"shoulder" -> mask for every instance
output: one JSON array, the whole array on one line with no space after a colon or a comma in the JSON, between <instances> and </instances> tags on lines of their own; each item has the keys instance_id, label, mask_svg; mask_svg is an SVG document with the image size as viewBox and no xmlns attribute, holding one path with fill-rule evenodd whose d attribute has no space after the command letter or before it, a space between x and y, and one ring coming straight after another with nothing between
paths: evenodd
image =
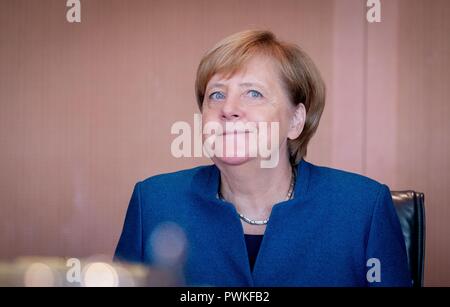
<instances>
[{"instance_id":1,"label":"shoulder","mask_svg":"<svg viewBox=\"0 0 450 307\"><path fill-rule=\"evenodd\" d=\"M352 190L352 191L359 190L369 191L374 190L378 190L383 184L371 178L364 175L344 170L329 167L321 166L310 164L310 179L312 184L320 186L320 187L325 186L329 188L335 189Z\"/></svg>"},{"instance_id":2,"label":"shoulder","mask_svg":"<svg viewBox=\"0 0 450 307\"><path fill-rule=\"evenodd\" d=\"M364 210L372 211L375 205L385 199L387 195L390 195L390 190L386 185L366 176L356 173L329 167L313 165L309 162L309 176L308 193L312 198L319 199L325 199L329 200L329 204L335 204L341 209L346 208L350 210L356 209L366 211Z\"/></svg>"},{"instance_id":3,"label":"shoulder","mask_svg":"<svg viewBox=\"0 0 450 307\"><path fill-rule=\"evenodd\" d=\"M199 178L207 177L211 172L214 167L213 165L205 165L173 172L159 174L147 178L137 183L136 187L143 196L153 197L157 196L172 195L176 194L179 195L184 192L191 190L193 180L197 180Z\"/></svg>"}]
</instances>

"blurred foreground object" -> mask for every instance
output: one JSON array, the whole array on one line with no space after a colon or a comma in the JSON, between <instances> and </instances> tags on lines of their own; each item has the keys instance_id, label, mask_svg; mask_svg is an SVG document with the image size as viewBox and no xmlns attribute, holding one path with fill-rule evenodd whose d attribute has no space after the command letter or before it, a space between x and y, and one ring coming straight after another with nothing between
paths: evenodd
<instances>
[{"instance_id":1,"label":"blurred foreground object","mask_svg":"<svg viewBox=\"0 0 450 307\"><path fill-rule=\"evenodd\" d=\"M139 265L112 262L105 257L98 256L83 259L71 258L43 257L22 257L18 258L14 261L0 262L0 286L21 287L106 287L161 286L180 286L181 282L176 273L158 268Z\"/></svg>"}]
</instances>

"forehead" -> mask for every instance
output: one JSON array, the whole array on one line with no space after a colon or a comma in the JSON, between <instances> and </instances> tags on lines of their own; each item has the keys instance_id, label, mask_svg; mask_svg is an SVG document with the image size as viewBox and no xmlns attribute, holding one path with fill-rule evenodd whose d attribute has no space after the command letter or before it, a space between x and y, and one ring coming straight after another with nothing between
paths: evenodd
<instances>
[{"instance_id":1,"label":"forehead","mask_svg":"<svg viewBox=\"0 0 450 307\"><path fill-rule=\"evenodd\" d=\"M255 82L263 83L266 85L271 86L279 81L279 72L275 60L268 56L262 55L253 56L243 63L241 67L233 73L225 71L220 71L213 75L208 82L208 86L212 84L221 83L225 84L229 83L238 82L250 83Z\"/></svg>"}]
</instances>

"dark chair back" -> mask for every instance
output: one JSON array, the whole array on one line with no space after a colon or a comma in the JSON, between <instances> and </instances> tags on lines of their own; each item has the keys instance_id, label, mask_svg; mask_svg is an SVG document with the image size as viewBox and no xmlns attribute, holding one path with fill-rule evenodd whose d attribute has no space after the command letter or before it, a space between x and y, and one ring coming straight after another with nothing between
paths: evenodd
<instances>
[{"instance_id":1,"label":"dark chair back","mask_svg":"<svg viewBox=\"0 0 450 307\"><path fill-rule=\"evenodd\" d=\"M413 281L413 287L419 287L423 286L424 265L425 249L425 220L424 197L423 193L412 191L391 191L392 199L398 215L405 241L409 265Z\"/></svg>"}]
</instances>

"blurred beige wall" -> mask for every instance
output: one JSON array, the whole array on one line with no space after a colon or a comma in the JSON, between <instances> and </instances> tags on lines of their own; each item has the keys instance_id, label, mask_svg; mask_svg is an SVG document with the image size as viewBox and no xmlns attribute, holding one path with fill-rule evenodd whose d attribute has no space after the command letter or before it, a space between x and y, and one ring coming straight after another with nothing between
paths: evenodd
<instances>
[{"instance_id":1,"label":"blurred beige wall","mask_svg":"<svg viewBox=\"0 0 450 307\"><path fill-rule=\"evenodd\" d=\"M258 1L250 0L206 1L82 0L81 23L72 25L66 21L66 0L0 0L0 258L11 258L21 255L53 255L79 257L102 253L112 255L121 230L125 211L135 182L155 174L210 163L205 159L176 159L171 156L170 145L175 136L170 133L171 124L181 119L193 123L193 115L197 110L193 90L196 67L203 53L221 38L243 29L264 28L272 30L281 38L300 44L317 63L328 85L328 100L319 130L310 147L307 158L310 162L361 173L387 184L393 189L414 189L425 193L427 221L426 285L450 285L450 104L449 100L450 66L450 2L446 0L382 0L382 23L368 24L365 18L367 9L363 0Z\"/></svg>"}]
</instances>

